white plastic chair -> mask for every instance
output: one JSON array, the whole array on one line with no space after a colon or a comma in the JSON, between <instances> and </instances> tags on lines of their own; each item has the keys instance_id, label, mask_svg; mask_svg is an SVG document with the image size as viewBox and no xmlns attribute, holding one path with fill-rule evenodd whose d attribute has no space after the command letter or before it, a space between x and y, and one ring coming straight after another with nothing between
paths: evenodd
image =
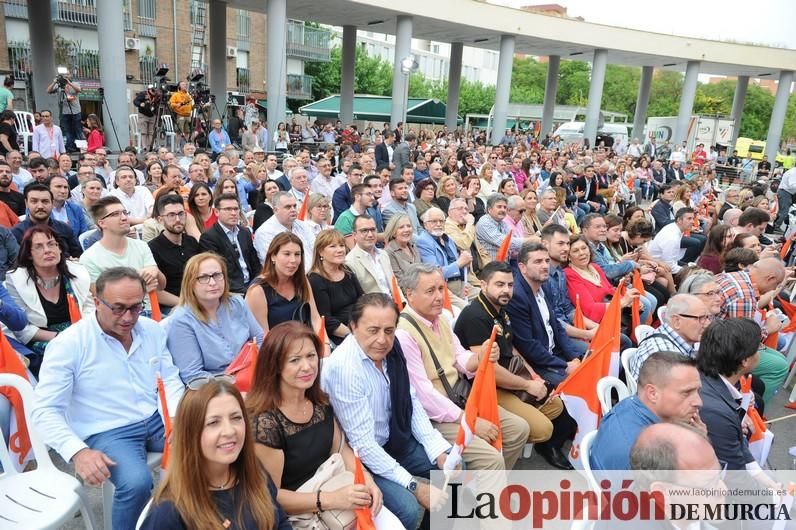
<instances>
[{"instance_id":1,"label":"white plastic chair","mask_svg":"<svg viewBox=\"0 0 796 530\"><path fill-rule=\"evenodd\" d=\"M595 438L597 434L597 429L586 434L582 439L579 446L580 454L580 461L590 487L600 495L600 488L599 488L590 465L590 450Z\"/></svg>"},{"instance_id":2,"label":"white plastic chair","mask_svg":"<svg viewBox=\"0 0 796 530\"><path fill-rule=\"evenodd\" d=\"M136 148L138 153L142 153L142 139L139 126L137 113L129 114L129 120L130 134L134 139Z\"/></svg>"},{"instance_id":3,"label":"white plastic chair","mask_svg":"<svg viewBox=\"0 0 796 530\"><path fill-rule=\"evenodd\" d=\"M175 152L176 132L172 116L168 115L164 115L161 117L163 126L163 131L170 145L170 151Z\"/></svg>"},{"instance_id":4,"label":"white plastic chair","mask_svg":"<svg viewBox=\"0 0 796 530\"><path fill-rule=\"evenodd\" d=\"M625 384L618 378L611 376L607 376L600 379L597 384L597 393L601 406L603 415L607 414L612 409L612 390L616 389L619 401L620 401L630 396L630 392Z\"/></svg>"},{"instance_id":5,"label":"white plastic chair","mask_svg":"<svg viewBox=\"0 0 796 530\"><path fill-rule=\"evenodd\" d=\"M663 323L665 319L666 315L666 306L662 306L657 309L657 315L660 322Z\"/></svg>"},{"instance_id":6,"label":"white plastic chair","mask_svg":"<svg viewBox=\"0 0 796 530\"><path fill-rule=\"evenodd\" d=\"M635 328L635 335L636 339L639 343L646 338L651 335L655 333L655 329L651 326L642 324Z\"/></svg>"},{"instance_id":7,"label":"white plastic chair","mask_svg":"<svg viewBox=\"0 0 796 530\"><path fill-rule=\"evenodd\" d=\"M627 387L631 394L635 394L637 391L637 381L631 374L630 367L630 363L638 348L626 348L621 354L621 363L624 370Z\"/></svg>"},{"instance_id":8,"label":"white plastic chair","mask_svg":"<svg viewBox=\"0 0 796 530\"><path fill-rule=\"evenodd\" d=\"M78 236L78 239L81 249L85 251L87 249L85 245L86 240L95 235L98 231L98 229L91 229L84 232Z\"/></svg>"},{"instance_id":9,"label":"white plastic chair","mask_svg":"<svg viewBox=\"0 0 796 530\"><path fill-rule=\"evenodd\" d=\"M19 473L12 464L4 438L0 433L0 459L5 473L0 476L0 527L7 529L57 529L73 519L77 511L81 513L86 528L90 530L95 528L91 513L83 497L83 488L76 478L57 469L50 458L46 447L33 426L31 411L35 398L32 387L28 381L14 374L4 373L0 375L0 386L7 386L15 388L21 396L33 454L37 464L36 470Z\"/></svg>"},{"instance_id":10,"label":"white plastic chair","mask_svg":"<svg viewBox=\"0 0 796 530\"><path fill-rule=\"evenodd\" d=\"M106 479L103 483L102 488L103 522L106 529L112 529L112 511L115 488L110 480ZM147 453L147 466L154 471L158 469L161 463L162 457L162 453ZM149 502L144 510L143 517L149 508ZM139 518L139 524L143 522L143 519Z\"/></svg>"},{"instance_id":11,"label":"white plastic chair","mask_svg":"<svg viewBox=\"0 0 796 530\"><path fill-rule=\"evenodd\" d=\"M16 128L18 136L21 140L20 149L26 157L30 149L32 149L32 140L33 128L35 125L34 117L32 113L23 111L14 111Z\"/></svg>"}]
</instances>

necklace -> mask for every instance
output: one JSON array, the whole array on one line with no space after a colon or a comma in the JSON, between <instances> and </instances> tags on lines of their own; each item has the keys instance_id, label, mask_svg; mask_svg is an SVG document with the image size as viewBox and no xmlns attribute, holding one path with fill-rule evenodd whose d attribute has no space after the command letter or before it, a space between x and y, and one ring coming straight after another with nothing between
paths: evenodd
<instances>
[{"instance_id":1,"label":"necklace","mask_svg":"<svg viewBox=\"0 0 796 530\"><path fill-rule=\"evenodd\" d=\"M36 282L41 288L46 289L50 289L56 286L60 280L60 275L56 275L55 277L47 279L40 277L36 277Z\"/></svg>"},{"instance_id":2,"label":"necklace","mask_svg":"<svg viewBox=\"0 0 796 530\"><path fill-rule=\"evenodd\" d=\"M228 468L227 472L228 474L226 479L225 480L222 484L218 486L211 484L210 483L210 488L212 489L219 490L224 489L230 482L232 478L232 474L230 470Z\"/></svg>"}]
</instances>

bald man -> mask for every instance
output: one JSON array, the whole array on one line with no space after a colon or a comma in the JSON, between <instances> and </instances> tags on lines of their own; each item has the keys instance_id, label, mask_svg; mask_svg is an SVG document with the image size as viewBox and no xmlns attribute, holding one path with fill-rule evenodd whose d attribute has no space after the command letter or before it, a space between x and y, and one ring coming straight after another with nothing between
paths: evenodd
<instances>
[{"instance_id":1,"label":"bald man","mask_svg":"<svg viewBox=\"0 0 796 530\"><path fill-rule=\"evenodd\" d=\"M725 213L723 219L723 223L731 227L737 227L740 217L743 212L737 208L729 208Z\"/></svg>"},{"instance_id":2,"label":"bald man","mask_svg":"<svg viewBox=\"0 0 796 530\"><path fill-rule=\"evenodd\" d=\"M696 358L696 345L699 341L702 334L712 320L712 314L705 304L695 295L685 294L679 294L672 297L667 305L663 324L651 335L640 342L636 353L630 361L630 374L634 379L638 379L639 372L645 360L653 353L659 351L674 351L692 359Z\"/></svg>"}]
</instances>

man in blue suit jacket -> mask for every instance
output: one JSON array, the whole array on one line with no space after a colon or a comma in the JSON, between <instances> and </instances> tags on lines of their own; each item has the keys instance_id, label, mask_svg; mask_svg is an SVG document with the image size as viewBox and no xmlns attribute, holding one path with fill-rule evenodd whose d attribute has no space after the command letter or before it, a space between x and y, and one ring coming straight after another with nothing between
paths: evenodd
<instances>
[{"instance_id":1,"label":"man in blue suit jacket","mask_svg":"<svg viewBox=\"0 0 796 530\"><path fill-rule=\"evenodd\" d=\"M472 260L471 254L467 251L459 252L454 241L444 232L445 216L444 212L438 208L433 207L426 210L421 219L426 230L421 232L415 243L416 248L420 256L422 262L432 264L440 267L448 287L453 294L462 299L467 299L467 294L463 291L466 280L466 271ZM467 304L462 300L462 308Z\"/></svg>"},{"instance_id":2,"label":"man in blue suit jacket","mask_svg":"<svg viewBox=\"0 0 796 530\"><path fill-rule=\"evenodd\" d=\"M521 247L518 257L519 271L515 272L515 284L513 296L506 308L510 318L513 332L513 345L539 375L552 384L557 385L565 379L580 363L578 350L557 319L552 304L553 297L544 282L549 278L549 254L541 243L528 242Z\"/></svg>"}]
</instances>

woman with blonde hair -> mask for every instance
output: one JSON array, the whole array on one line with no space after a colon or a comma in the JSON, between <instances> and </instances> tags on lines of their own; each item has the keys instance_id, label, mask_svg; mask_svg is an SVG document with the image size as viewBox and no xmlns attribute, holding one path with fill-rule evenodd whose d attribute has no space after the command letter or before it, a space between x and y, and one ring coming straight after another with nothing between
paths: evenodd
<instances>
[{"instance_id":1,"label":"woman with blonde hair","mask_svg":"<svg viewBox=\"0 0 796 530\"><path fill-rule=\"evenodd\" d=\"M311 193L308 199L307 210L308 218L305 222L310 228L315 237L322 231L333 227L329 222L331 215L331 203L328 197L320 193Z\"/></svg>"},{"instance_id":2,"label":"woman with blonde hair","mask_svg":"<svg viewBox=\"0 0 796 530\"><path fill-rule=\"evenodd\" d=\"M478 175L481 186L479 197L486 201L490 195L497 193L499 188L500 183L494 176L494 167L489 163L482 164L482 166Z\"/></svg>"},{"instance_id":3,"label":"woman with blonde hair","mask_svg":"<svg viewBox=\"0 0 796 530\"><path fill-rule=\"evenodd\" d=\"M245 296L246 303L265 332L281 322L297 320L309 326L314 330L318 330L320 326L320 319L311 289L305 273L303 246L301 239L291 232L283 232L274 237L268 249L262 270L249 287Z\"/></svg>"},{"instance_id":4,"label":"woman with blonde hair","mask_svg":"<svg viewBox=\"0 0 796 530\"><path fill-rule=\"evenodd\" d=\"M152 507L142 525L141 530L230 528L240 530L292 530L287 517L276 501L276 488L255 453L255 444L246 408L241 394L224 375L218 378L204 377L191 381L177 409L174 424L169 471L162 480L154 496Z\"/></svg>"},{"instance_id":5,"label":"woman with blonde hair","mask_svg":"<svg viewBox=\"0 0 796 530\"><path fill-rule=\"evenodd\" d=\"M325 324L327 335L335 345L339 345L346 336L350 334L349 323L351 310L356 302L364 293L356 277L345 265L345 260L347 251L344 238L340 232L332 228L320 232L315 239L313 262L308 277L319 314L325 318Z\"/></svg>"},{"instance_id":6,"label":"woman with blonde hair","mask_svg":"<svg viewBox=\"0 0 796 530\"><path fill-rule=\"evenodd\" d=\"M183 380L187 382L194 378L222 373L235 358L246 343L253 339L260 345L263 338L263 330L241 296L229 293L227 269L225 260L213 252L204 252L189 258L183 273L179 302L170 315L167 337L167 344Z\"/></svg>"},{"instance_id":7,"label":"woman with blonde hair","mask_svg":"<svg viewBox=\"0 0 796 530\"><path fill-rule=\"evenodd\" d=\"M414 236L411 222L408 216L404 214L392 216L386 227L384 232L385 242L385 250L389 257L396 279L400 282L404 273L408 270L411 265L421 262L420 255L413 242Z\"/></svg>"},{"instance_id":8,"label":"woman with blonde hair","mask_svg":"<svg viewBox=\"0 0 796 530\"><path fill-rule=\"evenodd\" d=\"M440 180L437 188L436 197L436 202L439 208L447 215L448 210L451 200L457 197L457 192L458 182L455 176L449 175L444 175Z\"/></svg>"}]
</instances>

